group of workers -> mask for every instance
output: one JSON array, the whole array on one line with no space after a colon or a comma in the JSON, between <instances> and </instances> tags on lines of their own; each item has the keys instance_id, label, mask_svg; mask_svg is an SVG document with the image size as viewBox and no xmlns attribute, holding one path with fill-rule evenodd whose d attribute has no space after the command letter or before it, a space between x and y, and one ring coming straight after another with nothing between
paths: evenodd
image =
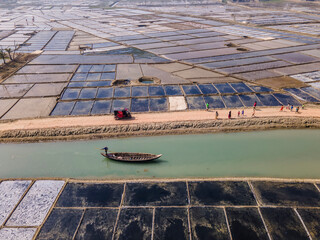
<instances>
[{"instance_id":1,"label":"group of workers","mask_svg":"<svg viewBox=\"0 0 320 240\"><path fill-rule=\"evenodd\" d=\"M257 102L255 101L253 105L252 117L255 117L255 111L257 106ZM292 112L293 112L295 106L288 104L286 108ZM241 110L243 111L238 111L238 117L243 116L244 116L244 109ZM298 105L295 109L295 113L299 113L300 108ZM215 119L218 119L219 115L218 111L215 111ZM232 114L230 110L228 113L228 119L231 119L231 116ZM210 104L206 103L206 109L208 112L209 108L209 105ZM284 110L284 106L282 105L280 109L280 113L281 112ZM301 107L303 110L305 106L303 105Z\"/></svg>"},{"instance_id":2,"label":"group of workers","mask_svg":"<svg viewBox=\"0 0 320 240\"><path fill-rule=\"evenodd\" d=\"M291 106L289 102L286 108L286 109L291 111L291 113L294 109L294 107L292 104ZM295 112L298 113L299 113L300 108L298 105L295 109ZM280 111L283 111L284 107L283 104L280 109ZM301 108L304 109L305 105L304 107L304 103Z\"/></svg>"}]
</instances>

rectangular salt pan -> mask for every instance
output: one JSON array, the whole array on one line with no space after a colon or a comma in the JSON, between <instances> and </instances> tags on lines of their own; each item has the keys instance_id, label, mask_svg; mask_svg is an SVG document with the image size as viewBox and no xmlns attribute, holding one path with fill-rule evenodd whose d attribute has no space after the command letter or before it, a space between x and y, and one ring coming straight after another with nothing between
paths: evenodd
<instances>
[{"instance_id":1,"label":"rectangular salt pan","mask_svg":"<svg viewBox=\"0 0 320 240\"><path fill-rule=\"evenodd\" d=\"M202 96L198 96L200 97L186 97L187 102L188 104L188 108L191 109L205 109L205 104L204 100Z\"/></svg>"},{"instance_id":2,"label":"rectangular salt pan","mask_svg":"<svg viewBox=\"0 0 320 240\"><path fill-rule=\"evenodd\" d=\"M115 72L105 72L107 73L102 73L101 78L101 80L110 79L112 80L115 79Z\"/></svg>"},{"instance_id":3,"label":"rectangular salt pan","mask_svg":"<svg viewBox=\"0 0 320 240\"><path fill-rule=\"evenodd\" d=\"M54 109L50 115L53 116L60 116L69 115L71 112L75 104L75 102L58 102Z\"/></svg>"},{"instance_id":4,"label":"rectangular salt pan","mask_svg":"<svg viewBox=\"0 0 320 240\"><path fill-rule=\"evenodd\" d=\"M85 87L86 85L86 83L84 82L72 82L68 84L68 88L72 88L79 87L77 88L81 87Z\"/></svg>"},{"instance_id":5,"label":"rectangular salt pan","mask_svg":"<svg viewBox=\"0 0 320 240\"><path fill-rule=\"evenodd\" d=\"M80 90L82 89L76 89L68 88L68 90L67 88L63 94L61 99L66 100L72 100L77 99L80 93Z\"/></svg>"},{"instance_id":6,"label":"rectangular salt pan","mask_svg":"<svg viewBox=\"0 0 320 240\"><path fill-rule=\"evenodd\" d=\"M124 87L122 88L115 88L114 95L115 98L126 97L130 97L131 93L130 95L130 87Z\"/></svg>"},{"instance_id":7,"label":"rectangular salt pan","mask_svg":"<svg viewBox=\"0 0 320 240\"><path fill-rule=\"evenodd\" d=\"M312 87L320 89L320 82L315 82L314 83L310 83L308 84L312 86Z\"/></svg>"},{"instance_id":8,"label":"rectangular salt pan","mask_svg":"<svg viewBox=\"0 0 320 240\"><path fill-rule=\"evenodd\" d=\"M257 106L262 106L262 104L259 100L256 95L239 95L239 96L241 100L247 108L248 107L253 107L255 102L257 103Z\"/></svg>"},{"instance_id":9,"label":"rectangular salt pan","mask_svg":"<svg viewBox=\"0 0 320 240\"><path fill-rule=\"evenodd\" d=\"M37 228L4 228L0 229L0 239L7 240L32 240L34 235L36 232Z\"/></svg>"},{"instance_id":10,"label":"rectangular salt pan","mask_svg":"<svg viewBox=\"0 0 320 240\"><path fill-rule=\"evenodd\" d=\"M214 86L218 89L220 93L235 93L235 91L229 84L225 83L221 84L214 84Z\"/></svg>"},{"instance_id":11,"label":"rectangular salt pan","mask_svg":"<svg viewBox=\"0 0 320 240\"><path fill-rule=\"evenodd\" d=\"M263 105L268 106L279 106L281 105L277 99L271 94L257 94L257 96L262 103Z\"/></svg>"},{"instance_id":12,"label":"rectangular salt pan","mask_svg":"<svg viewBox=\"0 0 320 240\"><path fill-rule=\"evenodd\" d=\"M113 88L99 88L96 98L112 98L113 96Z\"/></svg>"},{"instance_id":13,"label":"rectangular salt pan","mask_svg":"<svg viewBox=\"0 0 320 240\"><path fill-rule=\"evenodd\" d=\"M64 184L64 181L39 180L33 184L33 185L24 198L20 203L14 212L11 216L6 225L9 226L37 226L41 225L43 221L46 216Z\"/></svg>"},{"instance_id":14,"label":"rectangular salt pan","mask_svg":"<svg viewBox=\"0 0 320 240\"><path fill-rule=\"evenodd\" d=\"M222 96L222 98L225 103L228 109L229 108L234 108L243 107L243 105L239 97L235 95L230 95L232 96Z\"/></svg>"},{"instance_id":15,"label":"rectangular salt pan","mask_svg":"<svg viewBox=\"0 0 320 240\"><path fill-rule=\"evenodd\" d=\"M80 99L90 99L95 98L97 92L97 88L83 88L81 91L79 98Z\"/></svg>"},{"instance_id":16,"label":"rectangular salt pan","mask_svg":"<svg viewBox=\"0 0 320 240\"><path fill-rule=\"evenodd\" d=\"M33 84L10 84L6 85L0 85L0 98L6 98L21 97L28 91L29 91Z\"/></svg>"},{"instance_id":17,"label":"rectangular salt pan","mask_svg":"<svg viewBox=\"0 0 320 240\"><path fill-rule=\"evenodd\" d=\"M212 108L214 109L219 108L225 108L225 105L220 96L204 96L204 101L209 104L209 109Z\"/></svg>"},{"instance_id":18,"label":"rectangular salt pan","mask_svg":"<svg viewBox=\"0 0 320 240\"><path fill-rule=\"evenodd\" d=\"M111 86L111 81L95 81L93 82L86 82L85 86L90 87L98 87Z\"/></svg>"},{"instance_id":19,"label":"rectangular salt pan","mask_svg":"<svg viewBox=\"0 0 320 240\"><path fill-rule=\"evenodd\" d=\"M103 70L104 72L108 72L115 71L116 67L116 65L105 65Z\"/></svg>"},{"instance_id":20,"label":"rectangular salt pan","mask_svg":"<svg viewBox=\"0 0 320 240\"><path fill-rule=\"evenodd\" d=\"M93 65L89 71L90 73L94 73L103 72L104 66L105 65Z\"/></svg>"},{"instance_id":21,"label":"rectangular salt pan","mask_svg":"<svg viewBox=\"0 0 320 240\"><path fill-rule=\"evenodd\" d=\"M284 105L288 105L289 103L289 105L300 106L301 104L300 102L295 99L295 98L290 95L278 93L274 93L273 95Z\"/></svg>"},{"instance_id":22,"label":"rectangular salt pan","mask_svg":"<svg viewBox=\"0 0 320 240\"><path fill-rule=\"evenodd\" d=\"M132 100L131 107L131 111L134 112L145 112L149 111L149 103L148 99L139 99L133 98Z\"/></svg>"},{"instance_id":23,"label":"rectangular salt pan","mask_svg":"<svg viewBox=\"0 0 320 240\"><path fill-rule=\"evenodd\" d=\"M185 98L182 96L176 96L172 97L168 97L169 101L170 110L173 111L179 110L183 110L187 109L187 104L186 106Z\"/></svg>"},{"instance_id":24,"label":"rectangular salt pan","mask_svg":"<svg viewBox=\"0 0 320 240\"><path fill-rule=\"evenodd\" d=\"M307 73L294 75L290 76L301 81L306 82L319 81L320 79L320 71L316 71L314 72Z\"/></svg>"},{"instance_id":25,"label":"rectangular salt pan","mask_svg":"<svg viewBox=\"0 0 320 240\"><path fill-rule=\"evenodd\" d=\"M165 94L164 90L162 86L149 86L148 91L149 89L149 95L152 96L165 96Z\"/></svg>"},{"instance_id":26,"label":"rectangular salt pan","mask_svg":"<svg viewBox=\"0 0 320 240\"><path fill-rule=\"evenodd\" d=\"M80 65L77 70L77 72L84 73L88 73L92 67L92 65Z\"/></svg>"},{"instance_id":27,"label":"rectangular salt pan","mask_svg":"<svg viewBox=\"0 0 320 240\"><path fill-rule=\"evenodd\" d=\"M200 89L203 94L218 94L218 92L216 88L214 86L210 84L200 84L198 85Z\"/></svg>"},{"instance_id":28,"label":"rectangular salt pan","mask_svg":"<svg viewBox=\"0 0 320 240\"><path fill-rule=\"evenodd\" d=\"M84 209L73 209L57 208L53 209L53 210L38 234L37 239L43 239L41 240L48 239L72 239L76 231L81 219L83 215Z\"/></svg>"},{"instance_id":29,"label":"rectangular salt pan","mask_svg":"<svg viewBox=\"0 0 320 240\"><path fill-rule=\"evenodd\" d=\"M149 101L149 107L150 111L167 111L168 109L168 103L167 98L150 98Z\"/></svg>"},{"instance_id":30,"label":"rectangular salt pan","mask_svg":"<svg viewBox=\"0 0 320 240\"><path fill-rule=\"evenodd\" d=\"M85 64L83 63L97 64L104 63L104 64L111 63L113 64L118 63L132 63L133 59L131 55L97 55L93 56L87 55L73 55L69 54L71 55L41 55L35 59L31 61L31 64Z\"/></svg>"},{"instance_id":31,"label":"rectangular salt pan","mask_svg":"<svg viewBox=\"0 0 320 240\"><path fill-rule=\"evenodd\" d=\"M148 87L146 86L135 86L137 87L132 87L132 97L147 97L148 95Z\"/></svg>"},{"instance_id":32,"label":"rectangular salt pan","mask_svg":"<svg viewBox=\"0 0 320 240\"><path fill-rule=\"evenodd\" d=\"M164 87L166 92L166 95L183 95L181 90L179 86L177 85L168 85Z\"/></svg>"},{"instance_id":33,"label":"rectangular salt pan","mask_svg":"<svg viewBox=\"0 0 320 240\"><path fill-rule=\"evenodd\" d=\"M86 80L89 81L96 81L100 80L101 76L101 73L88 73Z\"/></svg>"},{"instance_id":34,"label":"rectangular salt pan","mask_svg":"<svg viewBox=\"0 0 320 240\"><path fill-rule=\"evenodd\" d=\"M91 111L92 116L94 114L109 114L111 109L111 100L106 100L102 101L95 101L95 102Z\"/></svg>"},{"instance_id":35,"label":"rectangular salt pan","mask_svg":"<svg viewBox=\"0 0 320 240\"><path fill-rule=\"evenodd\" d=\"M186 95L197 95L201 94L201 93L197 86L195 85L182 85L182 87Z\"/></svg>"},{"instance_id":36,"label":"rectangular salt pan","mask_svg":"<svg viewBox=\"0 0 320 240\"><path fill-rule=\"evenodd\" d=\"M87 73L75 73L71 80L72 81L85 81L87 78Z\"/></svg>"},{"instance_id":37,"label":"rectangular salt pan","mask_svg":"<svg viewBox=\"0 0 320 240\"><path fill-rule=\"evenodd\" d=\"M320 90L316 89L312 87L305 87L300 89L305 92L318 99L320 99Z\"/></svg>"},{"instance_id":38,"label":"rectangular salt pan","mask_svg":"<svg viewBox=\"0 0 320 240\"><path fill-rule=\"evenodd\" d=\"M112 109L112 111L117 110L128 109L130 112L131 100L132 99L124 99L122 100L113 100Z\"/></svg>"},{"instance_id":39,"label":"rectangular salt pan","mask_svg":"<svg viewBox=\"0 0 320 240\"><path fill-rule=\"evenodd\" d=\"M0 183L0 200L1 198L0 205L0 224L1 226L19 201L22 196L29 186L31 182L32 181L4 181Z\"/></svg>"},{"instance_id":40,"label":"rectangular salt pan","mask_svg":"<svg viewBox=\"0 0 320 240\"><path fill-rule=\"evenodd\" d=\"M242 83L230 83L231 86L239 93L249 93L253 92L246 84Z\"/></svg>"},{"instance_id":41,"label":"rectangular salt pan","mask_svg":"<svg viewBox=\"0 0 320 240\"><path fill-rule=\"evenodd\" d=\"M314 102L318 102L320 101L316 99L310 95L304 92L299 89L293 88L289 89L284 89L287 91L293 94L299 98L305 101Z\"/></svg>"},{"instance_id":42,"label":"rectangular salt pan","mask_svg":"<svg viewBox=\"0 0 320 240\"><path fill-rule=\"evenodd\" d=\"M86 115L90 114L91 108L92 110L93 102L94 101L77 101L75 105L73 110L72 111L71 115Z\"/></svg>"},{"instance_id":43,"label":"rectangular salt pan","mask_svg":"<svg viewBox=\"0 0 320 240\"><path fill-rule=\"evenodd\" d=\"M269 88L261 86L257 86L251 85L249 87L255 91L253 92L258 92L256 93L263 92L273 92L273 90Z\"/></svg>"}]
</instances>

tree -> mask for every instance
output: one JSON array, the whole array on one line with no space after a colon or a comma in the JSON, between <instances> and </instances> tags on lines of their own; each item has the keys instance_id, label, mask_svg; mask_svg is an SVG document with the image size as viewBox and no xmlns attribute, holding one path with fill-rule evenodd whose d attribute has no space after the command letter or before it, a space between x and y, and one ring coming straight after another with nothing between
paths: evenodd
<instances>
[{"instance_id":1,"label":"tree","mask_svg":"<svg viewBox=\"0 0 320 240\"><path fill-rule=\"evenodd\" d=\"M12 53L12 49L10 48L6 48L5 50L11 61L13 60L13 58L11 54Z\"/></svg>"},{"instance_id":2,"label":"tree","mask_svg":"<svg viewBox=\"0 0 320 240\"><path fill-rule=\"evenodd\" d=\"M19 44L18 46L14 40L14 48L12 56L14 60L16 57L16 52L19 47Z\"/></svg>"},{"instance_id":3,"label":"tree","mask_svg":"<svg viewBox=\"0 0 320 240\"><path fill-rule=\"evenodd\" d=\"M5 61L6 54L4 50L2 49L0 49L0 58L2 58L4 63L5 65L6 63L6 59Z\"/></svg>"}]
</instances>

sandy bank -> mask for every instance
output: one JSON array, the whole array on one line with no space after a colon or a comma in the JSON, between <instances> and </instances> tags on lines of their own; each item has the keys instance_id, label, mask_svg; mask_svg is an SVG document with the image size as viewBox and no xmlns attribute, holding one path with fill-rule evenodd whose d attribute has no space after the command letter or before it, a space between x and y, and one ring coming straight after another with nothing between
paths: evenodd
<instances>
[{"instance_id":1,"label":"sandy bank","mask_svg":"<svg viewBox=\"0 0 320 240\"><path fill-rule=\"evenodd\" d=\"M229 110L219 110L219 119L215 120L215 111L197 111L135 114L133 120L127 121L118 121L114 120L113 116L94 116L72 117L47 118L37 119L26 119L7 122L0 122L0 142L41 141L83 139L118 137L141 136L175 134L208 133L212 132L245 131L287 128L320 128L320 108L315 107L302 110L299 114L286 110L280 113L279 108L264 108L258 109L255 113L255 117L252 117L252 109L245 109L245 116L237 116L238 110L232 109L232 120L227 119Z\"/></svg>"},{"instance_id":2,"label":"sandy bank","mask_svg":"<svg viewBox=\"0 0 320 240\"><path fill-rule=\"evenodd\" d=\"M238 110L232 110L232 120L227 119L229 110L219 110L219 119L215 120L215 111L197 111L135 114L133 120L121 121L114 120L113 116L97 116L67 117L19 120L7 122L0 122L0 142L30 141L63 140L100 138L117 137L139 136L154 135L177 134L200 133L218 132L227 131L245 131L275 129L286 128L320 128L320 108L310 108L303 110L298 114L287 110L280 112L278 108L260 108L255 113L255 117L252 117L252 109L245 109L245 116L237 116Z\"/></svg>"}]
</instances>

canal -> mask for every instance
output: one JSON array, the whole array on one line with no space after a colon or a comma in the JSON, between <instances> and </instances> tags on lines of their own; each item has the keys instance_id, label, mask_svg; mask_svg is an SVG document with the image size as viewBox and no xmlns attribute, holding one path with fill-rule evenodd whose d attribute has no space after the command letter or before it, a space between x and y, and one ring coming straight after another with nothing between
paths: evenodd
<instances>
[{"instance_id":1,"label":"canal","mask_svg":"<svg viewBox=\"0 0 320 240\"><path fill-rule=\"evenodd\" d=\"M293 178L320 178L320 130L282 130L251 132L223 133L195 135L181 135L114 139L64 142L29 143L13 144L0 144L0 178L54 177L83 178L125 179L132 178L166 178L229 177L270 177ZM111 161L100 155L100 148L108 146L110 151L121 152L145 152L159 154L164 154L161 158L152 162L136 164Z\"/></svg>"}]
</instances>

